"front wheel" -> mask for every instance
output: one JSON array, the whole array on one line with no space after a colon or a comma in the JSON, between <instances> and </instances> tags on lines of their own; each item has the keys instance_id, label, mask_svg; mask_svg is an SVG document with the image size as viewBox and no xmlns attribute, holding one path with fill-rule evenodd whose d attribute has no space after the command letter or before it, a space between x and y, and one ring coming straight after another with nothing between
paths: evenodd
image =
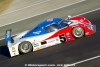
<instances>
[{"instance_id":1,"label":"front wheel","mask_svg":"<svg viewBox=\"0 0 100 67\"><path fill-rule=\"evenodd\" d=\"M28 52L32 51L32 44L30 42L26 41L25 41L21 43L20 43L18 48L21 53L30 53Z\"/></svg>"},{"instance_id":2,"label":"front wheel","mask_svg":"<svg viewBox=\"0 0 100 67\"><path fill-rule=\"evenodd\" d=\"M75 38L79 38L84 36L84 29L81 27L75 27L74 29L73 27L72 34Z\"/></svg>"}]
</instances>

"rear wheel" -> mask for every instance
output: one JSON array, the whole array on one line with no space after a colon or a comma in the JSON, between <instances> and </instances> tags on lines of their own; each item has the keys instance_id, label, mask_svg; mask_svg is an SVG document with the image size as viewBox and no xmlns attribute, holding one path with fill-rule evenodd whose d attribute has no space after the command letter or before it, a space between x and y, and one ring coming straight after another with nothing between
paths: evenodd
<instances>
[{"instance_id":1,"label":"rear wheel","mask_svg":"<svg viewBox=\"0 0 100 67\"><path fill-rule=\"evenodd\" d=\"M21 53L30 53L28 52L32 51L32 44L30 42L26 41L25 41L21 43L20 43L18 48Z\"/></svg>"},{"instance_id":2,"label":"rear wheel","mask_svg":"<svg viewBox=\"0 0 100 67\"><path fill-rule=\"evenodd\" d=\"M73 27L72 34L75 38L79 38L84 36L84 29L81 27L75 27L74 29Z\"/></svg>"}]
</instances>

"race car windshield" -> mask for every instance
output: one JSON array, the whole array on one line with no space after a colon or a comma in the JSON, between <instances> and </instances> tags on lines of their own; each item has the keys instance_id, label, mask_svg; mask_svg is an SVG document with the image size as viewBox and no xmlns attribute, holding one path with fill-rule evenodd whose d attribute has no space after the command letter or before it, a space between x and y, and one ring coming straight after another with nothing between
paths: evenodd
<instances>
[{"instance_id":1,"label":"race car windshield","mask_svg":"<svg viewBox=\"0 0 100 67\"><path fill-rule=\"evenodd\" d=\"M54 24L50 25L46 27L45 26L46 33L49 33L60 29L62 28L57 25L57 24Z\"/></svg>"},{"instance_id":2,"label":"race car windshield","mask_svg":"<svg viewBox=\"0 0 100 67\"><path fill-rule=\"evenodd\" d=\"M61 20L59 23L60 25L64 27L67 26L68 26L73 23L72 21L68 20Z\"/></svg>"}]
</instances>

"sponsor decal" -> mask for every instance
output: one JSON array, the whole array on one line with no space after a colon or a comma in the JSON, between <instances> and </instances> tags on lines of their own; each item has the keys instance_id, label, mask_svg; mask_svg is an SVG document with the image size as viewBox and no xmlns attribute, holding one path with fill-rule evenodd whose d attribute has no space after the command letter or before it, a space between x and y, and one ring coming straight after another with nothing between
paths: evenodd
<instances>
[{"instance_id":1,"label":"sponsor decal","mask_svg":"<svg viewBox=\"0 0 100 67\"><path fill-rule=\"evenodd\" d=\"M39 42L38 44L34 39L33 46L35 47L39 46Z\"/></svg>"},{"instance_id":2,"label":"sponsor decal","mask_svg":"<svg viewBox=\"0 0 100 67\"><path fill-rule=\"evenodd\" d=\"M39 45L39 43L34 43L34 47L40 46Z\"/></svg>"},{"instance_id":3,"label":"sponsor decal","mask_svg":"<svg viewBox=\"0 0 100 67\"><path fill-rule=\"evenodd\" d=\"M12 46L12 50L15 50L14 46L13 48Z\"/></svg>"},{"instance_id":4,"label":"sponsor decal","mask_svg":"<svg viewBox=\"0 0 100 67\"><path fill-rule=\"evenodd\" d=\"M49 41L47 42L49 43L57 41L55 40L51 40Z\"/></svg>"},{"instance_id":5,"label":"sponsor decal","mask_svg":"<svg viewBox=\"0 0 100 67\"><path fill-rule=\"evenodd\" d=\"M16 56L15 52L17 51L13 51L14 56Z\"/></svg>"},{"instance_id":6,"label":"sponsor decal","mask_svg":"<svg viewBox=\"0 0 100 67\"><path fill-rule=\"evenodd\" d=\"M39 46L38 48L37 46L35 50L40 50Z\"/></svg>"},{"instance_id":7,"label":"sponsor decal","mask_svg":"<svg viewBox=\"0 0 100 67\"><path fill-rule=\"evenodd\" d=\"M71 39L70 34L68 33L66 33L68 39Z\"/></svg>"},{"instance_id":8,"label":"sponsor decal","mask_svg":"<svg viewBox=\"0 0 100 67\"><path fill-rule=\"evenodd\" d=\"M12 52L16 52L15 47L12 47Z\"/></svg>"},{"instance_id":9,"label":"sponsor decal","mask_svg":"<svg viewBox=\"0 0 100 67\"><path fill-rule=\"evenodd\" d=\"M36 31L38 32L33 32L33 34L38 34L42 31Z\"/></svg>"},{"instance_id":10,"label":"sponsor decal","mask_svg":"<svg viewBox=\"0 0 100 67\"><path fill-rule=\"evenodd\" d=\"M49 43L52 44L51 46L59 44L59 40L60 42L59 38L56 38L54 39L46 41L48 42L49 45Z\"/></svg>"},{"instance_id":11,"label":"sponsor decal","mask_svg":"<svg viewBox=\"0 0 100 67\"><path fill-rule=\"evenodd\" d=\"M59 41L58 37L56 40L57 41Z\"/></svg>"}]
</instances>

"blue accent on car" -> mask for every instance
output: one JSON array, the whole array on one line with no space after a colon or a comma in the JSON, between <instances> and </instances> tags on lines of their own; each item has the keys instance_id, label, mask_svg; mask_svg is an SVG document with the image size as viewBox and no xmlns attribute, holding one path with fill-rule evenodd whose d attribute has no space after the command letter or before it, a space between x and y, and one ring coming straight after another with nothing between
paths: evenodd
<instances>
[{"instance_id":1,"label":"blue accent on car","mask_svg":"<svg viewBox=\"0 0 100 67\"><path fill-rule=\"evenodd\" d=\"M5 35L5 39L7 42L11 41L11 29L9 30L7 30Z\"/></svg>"},{"instance_id":2,"label":"blue accent on car","mask_svg":"<svg viewBox=\"0 0 100 67\"><path fill-rule=\"evenodd\" d=\"M45 27L53 23L57 24L58 22L62 20L62 18L53 18L45 20L40 23L34 28L33 28L22 37L23 38L35 36L39 35L46 34L45 30L44 29Z\"/></svg>"}]
</instances>

